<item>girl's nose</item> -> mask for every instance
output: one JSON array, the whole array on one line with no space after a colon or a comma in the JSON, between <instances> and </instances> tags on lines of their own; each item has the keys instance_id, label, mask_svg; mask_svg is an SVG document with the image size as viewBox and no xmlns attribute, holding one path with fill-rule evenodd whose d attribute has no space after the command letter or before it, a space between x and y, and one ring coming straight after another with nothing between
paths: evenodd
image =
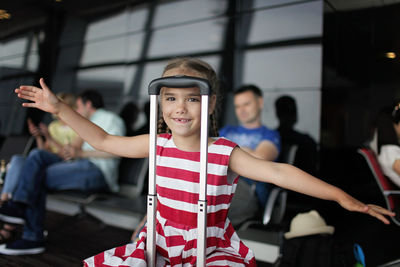
<instances>
[{"instance_id":1,"label":"girl's nose","mask_svg":"<svg viewBox=\"0 0 400 267\"><path fill-rule=\"evenodd\" d=\"M186 112L187 108L186 110L186 105L185 101L178 101L177 103L176 112L178 113L182 113Z\"/></svg>"}]
</instances>

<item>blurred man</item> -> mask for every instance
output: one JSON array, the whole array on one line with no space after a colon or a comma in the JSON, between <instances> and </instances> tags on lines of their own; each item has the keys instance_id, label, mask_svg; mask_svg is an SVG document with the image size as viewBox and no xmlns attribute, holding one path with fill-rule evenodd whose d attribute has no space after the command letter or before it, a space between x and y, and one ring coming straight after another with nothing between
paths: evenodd
<instances>
[{"instance_id":1,"label":"blurred man","mask_svg":"<svg viewBox=\"0 0 400 267\"><path fill-rule=\"evenodd\" d=\"M264 126L261 121L261 115L263 107L263 98L262 91L257 87L253 85L247 85L239 88L234 92L234 101L235 113L240 123L240 126L226 126L220 130L220 135L225 137L235 142L244 150L255 157L265 160L273 161L277 159L280 149L280 140L279 133ZM247 220L259 216L263 209L267 201L268 195L268 184L257 182L241 177L238 184L235 195L232 202L228 217L235 227Z\"/></svg>"}]
</instances>

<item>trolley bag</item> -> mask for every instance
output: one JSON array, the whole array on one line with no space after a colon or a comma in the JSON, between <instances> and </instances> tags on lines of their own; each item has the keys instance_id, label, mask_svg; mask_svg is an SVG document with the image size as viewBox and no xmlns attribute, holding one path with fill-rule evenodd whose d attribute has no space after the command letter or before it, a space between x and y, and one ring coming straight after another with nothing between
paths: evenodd
<instances>
[{"instance_id":1,"label":"trolley bag","mask_svg":"<svg viewBox=\"0 0 400 267\"><path fill-rule=\"evenodd\" d=\"M200 166L200 190L198 204L198 219L197 226L198 230L197 249L197 266L205 266L206 256L206 228L207 224L206 220L207 210L207 165L208 143L208 113L210 86L208 81L200 78L181 75L155 79L150 82L148 89L150 97L150 129L149 152L149 179L147 209L147 238L146 242L147 252L147 264L151 267L155 267L156 261L155 227L156 221L156 205L157 201L156 190L156 153L158 102L158 96L162 87L179 88L186 88L195 87L199 88L201 96L201 121Z\"/></svg>"}]
</instances>

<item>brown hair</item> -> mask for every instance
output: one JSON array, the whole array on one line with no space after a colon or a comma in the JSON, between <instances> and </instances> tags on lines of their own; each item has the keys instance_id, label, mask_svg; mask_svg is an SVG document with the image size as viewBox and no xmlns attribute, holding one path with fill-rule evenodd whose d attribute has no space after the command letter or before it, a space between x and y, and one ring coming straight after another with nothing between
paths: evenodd
<instances>
[{"instance_id":1,"label":"brown hair","mask_svg":"<svg viewBox=\"0 0 400 267\"><path fill-rule=\"evenodd\" d=\"M199 59L187 57L181 57L179 58L175 58L168 62L166 66L163 71L163 75L168 71L172 69L179 68L195 71L196 72L203 76L204 79L207 79L210 84L211 95L216 95L218 100L219 86L219 82L216 74L212 67L207 63ZM218 114L217 107L221 105L216 104L213 112L210 116L210 136L218 136L217 115ZM158 129L158 133L171 132L161 116L159 116Z\"/></svg>"}]
</instances>

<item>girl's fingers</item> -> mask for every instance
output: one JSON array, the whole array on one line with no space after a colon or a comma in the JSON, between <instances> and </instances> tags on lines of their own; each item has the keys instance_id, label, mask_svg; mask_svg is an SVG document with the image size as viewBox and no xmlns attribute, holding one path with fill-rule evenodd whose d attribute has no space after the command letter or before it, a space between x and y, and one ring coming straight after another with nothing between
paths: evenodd
<instances>
[{"instance_id":1,"label":"girl's fingers","mask_svg":"<svg viewBox=\"0 0 400 267\"><path fill-rule=\"evenodd\" d=\"M390 216L395 216L395 213L388 210L379 206L373 205L374 204L369 204L368 207L370 208L367 213L372 216L380 220L384 223L386 224L390 224L389 220L383 215Z\"/></svg>"},{"instance_id":2,"label":"girl's fingers","mask_svg":"<svg viewBox=\"0 0 400 267\"><path fill-rule=\"evenodd\" d=\"M24 95L18 94L18 97L28 100L33 101L35 100L35 97L33 96L28 95Z\"/></svg>"},{"instance_id":3,"label":"girl's fingers","mask_svg":"<svg viewBox=\"0 0 400 267\"><path fill-rule=\"evenodd\" d=\"M50 90L44 81L44 79L42 78L40 78L39 82L42 88L46 90Z\"/></svg>"},{"instance_id":4,"label":"girl's fingers","mask_svg":"<svg viewBox=\"0 0 400 267\"><path fill-rule=\"evenodd\" d=\"M380 213L390 216L395 216L395 213L379 206L371 204L367 205L369 206L374 210Z\"/></svg>"},{"instance_id":5,"label":"girl's fingers","mask_svg":"<svg viewBox=\"0 0 400 267\"><path fill-rule=\"evenodd\" d=\"M371 210L367 213L370 215L376 218L386 224L390 224L389 220L381 214L376 212L372 209L369 209Z\"/></svg>"},{"instance_id":6,"label":"girl's fingers","mask_svg":"<svg viewBox=\"0 0 400 267\"><path fill-rule=\"evenodd\" d=\"M36 104L34 103L23 103L22 106L25 107L36 107Z\"/></svg>"}]
</instances>

